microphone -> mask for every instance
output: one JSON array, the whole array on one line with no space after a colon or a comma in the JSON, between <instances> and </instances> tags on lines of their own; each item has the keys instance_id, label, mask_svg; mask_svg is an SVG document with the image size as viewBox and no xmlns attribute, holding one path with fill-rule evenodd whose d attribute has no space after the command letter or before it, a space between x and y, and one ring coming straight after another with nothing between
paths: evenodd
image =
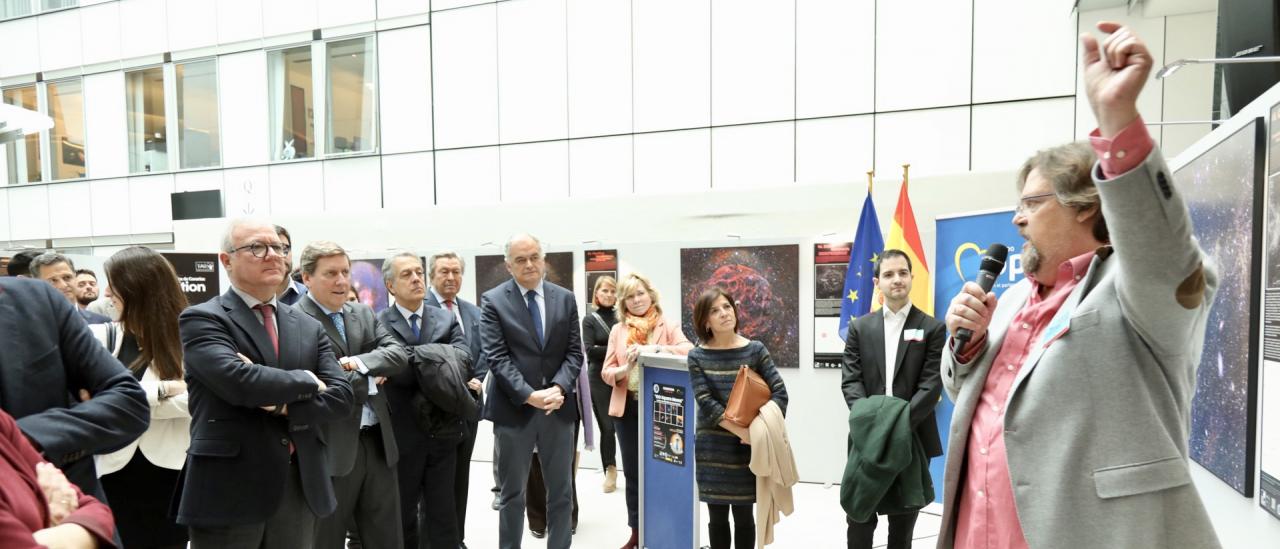
<instances>
[{"instance_id":1,"label":"microphone","mask_svg":"<svg viewBox=\"0 0 1280 549\"><path fill-rule=\"evenodd\" d=\"M993 286L996 279L1004 268L1008 253L1008 249L1004 244L994 243L988 247L986 255L982 257L979 271L974 281L979 285L984 293L989 292ZM970 329L959 328L954 336L956 342L955 353L960 354L973 335Z\"/></svg>"}]
</instances>

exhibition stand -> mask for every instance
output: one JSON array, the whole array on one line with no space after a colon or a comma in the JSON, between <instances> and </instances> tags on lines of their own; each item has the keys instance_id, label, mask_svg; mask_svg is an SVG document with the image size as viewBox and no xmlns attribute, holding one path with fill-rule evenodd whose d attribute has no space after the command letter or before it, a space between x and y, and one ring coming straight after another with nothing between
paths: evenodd
<instances>
[{"instance_id":1,"label":"exhibition stand","mask_svg":"<svg viewBox=\"0 0 1280 549\"><path fill-rule=\"evenodd\" d=\"M694 427L696 423L696 410L685 357L661 354L643 354L640 359L640 422L639 434L640 468L639 521L640 543L641 548L685 548L698 549L700 538L694 459Z\"/></svg>"}]
</instances>

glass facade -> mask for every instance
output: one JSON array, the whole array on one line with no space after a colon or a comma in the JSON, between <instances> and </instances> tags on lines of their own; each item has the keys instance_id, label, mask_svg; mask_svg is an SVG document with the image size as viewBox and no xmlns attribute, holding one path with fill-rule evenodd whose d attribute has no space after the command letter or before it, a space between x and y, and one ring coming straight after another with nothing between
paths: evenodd
<instances>
[{"instance_id":1,"label":"glass facade","mask_svg":"<svg viewBox=\"0 0 1280 549\"><path fill-rule=\"evenodd\" d=\"M181 158L180 169L215 167L220 164L219 113L217 94L217 61L211 59L181 64L175 66L179 147Z\"/></svg>"},{"instance_id":2,"label":"glass facade","mask_svg":"<svg viewBox=\"0 0 1280 549\"><path fill-rule=\"evenodd\" d=\"M169 170L168 145L166 124L164 71L163 66L125 73L128 134L128 142L130 173L142 173Z\"/></svg>"},{"instance_id":3,"label":"glass facade","mask_svg":"<svg viewBox=\"0 0 1280 549\"><path fill-rule=\"evenodd\" d=\"M40 149L40 133L26 135L21 139L5 144L8 184L15 184L42 181L42 169ZM22 87L3 90L3 103L17 106L33 111L39 111L36 85Z\"/></svg>"},{"instance_id":4,"label":"glass facade","mask_svg":"<svg viewBox=\"0 0 1280 549\"><path fill-rule=\"evenodd\" d=\"M271 160L287 160L313 157L315 153L315 115L313 107L314 95L311 45L268 52L268 83Z\"/></svg>"},{"instance_id":5,"label":"glass facade","mask_svg":"<svg viewBox=\"0 0 1280 549\"><path fill-rule=\"evenodd\" d=\"M374 41L372 36L327 43L328 110L327 115L327 153L367 152L376 149L375 119L376 97Z\"/></svg>"},{"instance_id":6,"label":"glass facade","mask_svg":"<svg viewBox=\"0 0 1280 549\"><path fill-rule=\"evenodd\" d=\"M49 151L51 167L50 180L56 180L82 178L86 176L86 162L83 87L80 78L47 83L48 105L48 115L53 118L54 124L49 137Z\"/></svg>"}]
</instances>

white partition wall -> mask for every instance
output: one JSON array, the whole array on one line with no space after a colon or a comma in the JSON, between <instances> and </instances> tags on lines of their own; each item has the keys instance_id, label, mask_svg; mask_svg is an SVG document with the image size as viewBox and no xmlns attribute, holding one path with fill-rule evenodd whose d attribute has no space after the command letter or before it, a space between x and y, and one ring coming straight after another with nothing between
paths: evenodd
<instances>
[{"instance_id":1,"label":"white partition wall","mask_svg":"<svg viewBox=\"0 0 1280 549\"><path fill-rule=\"evenodd\" d=\"M381 118L381 149L384 154L431 150L433 146L432 80L431 75L432 67L431 30L429 26L418 26L378 33L379 92L380 108L384 114Z\"/></svg>"},{"instance_id":2,"label":"white partition wall","mask_svg":"<svg viewBox=\"0 0 1280 549\"><path fill-rule=\"evenodd\" d=\"M92 178L113 178L128 175L128 160L127 121L124 108L126 100L124 74L118 71L90 75L83 78L84 88L86 146L90 149L86 159L88 176Z\"/></svg>"}]
</instances>

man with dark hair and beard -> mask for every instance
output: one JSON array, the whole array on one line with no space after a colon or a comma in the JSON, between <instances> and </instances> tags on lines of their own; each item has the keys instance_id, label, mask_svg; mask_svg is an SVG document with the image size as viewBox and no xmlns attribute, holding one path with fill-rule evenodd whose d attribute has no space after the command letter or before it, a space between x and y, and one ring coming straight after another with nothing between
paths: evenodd
<instances>
[{"instance_id":1,"label":"man with dark hair and beard","mask_svg":"<svg viewBox=\"0 0 1280 549\"><path fill-rule=\"evenodd\" d=\"M1187 468L1189 415L1208 314L1218 283L1216 268L1194 239L1188 210L1138 112L1136 102L1152 66L1152 56L1141 39L1120 24L1103 22L1097 28L1110 35L1101 44L1091 35L1082 36L1085 91L1098 122L1088 144L1069 144L1036 153L1019 172L1014 223L1026 240L1022 259L1028 276L997 299L971 281L951 302L945 316L948 331L971 330L968 343L951 338L940 365L944 387L956 404L947 454L939 548L1214 547L1221 546Z\"/></svg>"}]
</instances>

